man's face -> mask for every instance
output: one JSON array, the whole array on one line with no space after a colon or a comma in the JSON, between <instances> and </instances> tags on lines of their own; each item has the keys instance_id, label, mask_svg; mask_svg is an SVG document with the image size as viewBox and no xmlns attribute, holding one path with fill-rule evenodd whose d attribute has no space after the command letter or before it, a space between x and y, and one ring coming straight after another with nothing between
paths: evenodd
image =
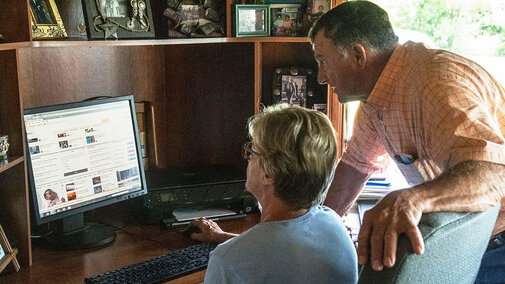
<instances>
[{"instance_id":1,"label":"man's face","mask_svg":"<svg viewBox=\"0 0 505 284\"><path fill-rule=\"evenodd\" d=\"M316 36L313 44L314 56L318 64L319 69L318 76L318 80L319 84L328 84L334 88L339 101L342 103L359 100L360 99L357 87L359 83L359 76L357 67L353 59L352 55L337 47L324 34L324 30L320 30Z\"/></svg>"}]
</instances>

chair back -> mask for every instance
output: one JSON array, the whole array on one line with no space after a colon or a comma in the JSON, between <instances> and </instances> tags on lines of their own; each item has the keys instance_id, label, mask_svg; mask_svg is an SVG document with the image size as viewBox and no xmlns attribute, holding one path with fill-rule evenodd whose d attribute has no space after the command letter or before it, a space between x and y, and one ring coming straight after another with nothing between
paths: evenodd
<instances>
[{"instance_id":1,"label":"chair back","mask_svg":"<svg viewBox=\"0 0 505 284\"><path fill-rule=\"evenodd\" d=\"M418 283L456 283L460 284L473 283L477 275L483 255L487 247L499 210L499 205L482 212L461 213L451 212L436 212L423 214L419 226L425 245L425 252L421 255L414 254L408 237L404 234L399 237L397 249L396 262L393 268L386 268L382 271L374 271L369 263L361 270L358 283L407 283L411 284Z\"/></svg>"}]
</instances>

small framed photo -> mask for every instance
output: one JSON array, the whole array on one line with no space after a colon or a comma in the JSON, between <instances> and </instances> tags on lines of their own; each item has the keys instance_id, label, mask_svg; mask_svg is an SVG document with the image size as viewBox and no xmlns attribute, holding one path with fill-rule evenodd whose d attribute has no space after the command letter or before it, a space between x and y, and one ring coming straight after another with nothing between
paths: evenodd
<instances>
[{"instance_id":1,"label":"small framed photo","mask_svg":"<svg viewBox=\"0 0 505 284\"><path fill-rule=\"evenodd\" d=\"M32 34L32 38L37 39L54 39L65 38L67 35L64 25L56 5L55 0L29 0L30 6L30 11Z\"/></svg>"},{"instance_id":2,"label":"small framed photo","mask_svg":"<svg viewBox=\"0 0 505 284\"><path fill-rule=\"evenodd\" d=\"M327 114L327 104L318 104L314 103L312 108L315 110L319 111L325 114Z\"/></svg>"},{"instance_id":3,"label":"small framed photo","mask_svg":"<svg viewBox=\"0 0 505 284\"><path fill-rule=\"evenodd\" d=\"M308 0L307 5L307 9L308 19L310 23L314 23L319 17L331 9L331 1L329 0Z\"/></svg>"},{"instance_id":4,"label":"small framed photo","mask_svg":"<svg viewBox=\"0 0 505 284\"><path fill-rule=\"evenodd\" d=\"M311 98L315 96L316 78L314 71L310 68L298 67L287 67L283 68L275 68L273 79L273 103L286 103L290 105L297 105L307 107L310 105Z\"/></svg>"},{"instance_id":5,"label":"small framed photo","mask_svg":"<svg viewBox=\"0 0 505 284\"><path fill-rule=\"evenodd\" d=\"M270 36L270 9L269 5L257 4L259 5L238 4L234 6L235 8L235 16L234 33L236 37L261 36Z\"/></svg>"},{"instance_id":6,"label":"small framed photo","mask_svg":"<svg viewBox=\"0 0 505 284\"><path fill-rule=\"evenodd\" d=\"M86 24L87 35L89 39L123 39L146 38L154 38L155 34L152 14L151 9L150 0L137 0L133 1L125 0L83 0L83 5Z\"/></svg>"},{"instance_id":7,"label":"small framed photo","mask_svg":"<svg viewBox=\"0 0 505 284\"><path fill-rule=\"evenodd\" d=\"M12 263L14 267L15 271L19 271L20 267L20 265L16 257L18 250L16 249L12 249L8 241L5 233L3 230L2 226L0 224L0 272L2 272L8 264Z\"/></svg>"},{"instance_id":8,"label":"small framed photo","mask_svg":"<svg viewBox=\"0 0 505 284\"><path fill-rule=\"evenodd\" d=\"M302 36L300 32L303 25L303 15L302 10L300 4L270 4L271 12L271 36L287 37L291 37Z\"/></svg>"},{"instance_id":9,"label":"small framed photo","mask_svg":"<svg viewBox=\"0 0 505 284\"><path fill-rule=\"evenodd\" d=\"M191 38L214 37L222 37L225 35L224 20L224 10L219 8L219 3L215 0L207 0L203 1L199 4L193 2L174 0L167 0L168 6L163 13L164 16L168 18L167 26L168 28L168 38Z\"/></svg>"},{"instance_id":10,"label":"small framed photo","mask_svg":"<svg viewBox=\"0 0 505 284\"><path fill-rule=\"evenodd\" d=\"M305 0L266 0L265 3L268 4L301 4L305 2Z\"/></svg>"}]
</instances>

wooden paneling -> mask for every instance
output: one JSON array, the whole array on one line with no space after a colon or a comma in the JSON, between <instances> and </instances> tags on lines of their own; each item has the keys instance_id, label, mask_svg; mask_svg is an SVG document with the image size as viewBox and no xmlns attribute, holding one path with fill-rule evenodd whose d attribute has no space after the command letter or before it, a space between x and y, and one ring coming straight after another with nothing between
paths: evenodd
<instances>
[{"instance_id":1,"label":"wooden paneling","mask_svg":"<svg viewBox=\"0 0 505 284\"><path fill-rule=\"evenodd\" d=\"M30 236L28 212L28 201L24 162L23 132L21 112L21 107L19 98L17 56L16 50L6 50L0 52L0 95L0 134L8 134L10 146L8 155L10 163L4 166L0 172L0 222L8 234L15 237L11 244L19 249L18 258L22 265L29 265L31 262L30 243Z\"/></svg>"},{"instance_id":2,"label":"wooden paneling","mask_svg":"<svg viewBox=\"0 0 505 284\"><path fill-rule=\"evenodd\" d=\"M19 249L18 260L22 266L29 266L31 263L31 252L29 210L28 195L27 195L24 163L20 163L15 166L0 174L0 209L1 207L0 221L8 236L14 236L14 240L9 240L12 246Z\"/></svg>"},{"instance_id":3,"label":"wooden paneling","mask_svg":"<svg viewBox=\"0 0 505 284\"><path fill-rule=\"evenodd\" d=\"M0 79L0 135L6 134L9 135L9 141L10 145L9 152L9 156L23 156L23 145L21 131L21 110L19 97L16 50L7 50L0 52Z\"/></svg>"},{"instance_id":4,"label":"wooden paneling","mask_svg":"<svg viewBox=\"0 0 505 284\"><path fill-rule=\"evenodd\" d=\"M115 96L129 94L134 94L136 101L149 101L162 104L164 87L164 71L163 48L147 46L122 47L106 46L97 47L91 46L77 46L72 48L60 48L56 47L24 49L20 49L20 75L24 106L26 108L55 104L79 101L96 96Z\"/></svg>"},{"instance_id":5,"label":"wooden paneling","mask_svg":"<svg viewBox=\"0 0 505 284\"><path fill-rule=\"evenodd\" d=\"M4 35L5 42L12 42L31 41L31 28L29 15L28 11L28 0L1 0L0 9L0 33Z\"/></svg>"},{"instance_id":6,"label":"wooden paneling","mask_svg":"<svg viewBox=\"0 0 505 284\"><path fill-rule=\"evenodd\" d=\"M172 46L167 46L165 50L166 65L171 67L166 70L167 139L164 144L169 166L178 165L229 163L239 165L244 164L240 154L242 144L247 140L246 122L248 118L254 114L254 45L250 43L235 43L227 44Z\"/></svg>"}]
</instances>

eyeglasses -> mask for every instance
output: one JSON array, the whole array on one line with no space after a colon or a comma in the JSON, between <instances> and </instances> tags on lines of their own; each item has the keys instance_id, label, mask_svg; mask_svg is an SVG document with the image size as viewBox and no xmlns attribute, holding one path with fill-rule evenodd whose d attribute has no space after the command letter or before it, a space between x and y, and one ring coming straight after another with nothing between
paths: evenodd
<instances>
[{"instance_id":1,"label":"eyeglasses","mask_svg":"<svg viewBox=\"0 0 505 284\"><path fill-rule=\"evenodd\" d=\"M244 159L249 160L252 154L253 155L259 156L259 153L258 153L252 149L253 142L248 142L244 144L242 148L242 154Z\"/></svg>"}]
</instances>

